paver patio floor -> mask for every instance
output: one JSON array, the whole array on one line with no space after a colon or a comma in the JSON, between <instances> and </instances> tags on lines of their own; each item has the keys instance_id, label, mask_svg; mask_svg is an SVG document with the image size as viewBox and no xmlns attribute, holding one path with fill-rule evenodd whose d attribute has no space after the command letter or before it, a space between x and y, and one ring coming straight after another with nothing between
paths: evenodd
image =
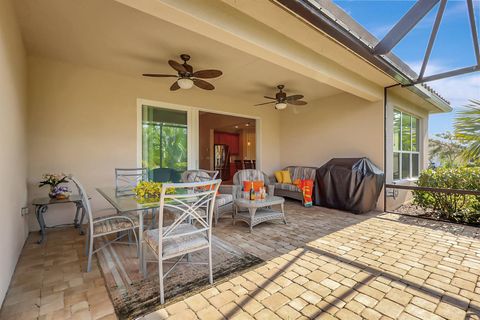
<instances>
[{"instance_id":1,"label":"paver patio floor","mask_svg":"<svg viewBox=\"0 0 480 320\"><path fill-rule=\"evenodd\" d=\"M266 263L225 281L215 283L211 288L181 300L168 303L165 308L148 315L144 319L220 319L225 318L248 319L296 319L300 318L353 319L480 319L480 229L388 214L374 213L358 215L317 207L305 209L296 202L286 202L288 224L266 223L255 227L253 233L248 233L248 227L240 222L233 227L229 218L223 219L213 233L227 241L231 241L263 259ZM97 266L91 274L84 273L83 238L72 229L49 231L47 244L38 248L34 241L39 236L32 233L24 249L0 316L4 319L35 318L40 315L42 319L90 318L113 317L113 310Z\"/></svg>"}]
</instances>

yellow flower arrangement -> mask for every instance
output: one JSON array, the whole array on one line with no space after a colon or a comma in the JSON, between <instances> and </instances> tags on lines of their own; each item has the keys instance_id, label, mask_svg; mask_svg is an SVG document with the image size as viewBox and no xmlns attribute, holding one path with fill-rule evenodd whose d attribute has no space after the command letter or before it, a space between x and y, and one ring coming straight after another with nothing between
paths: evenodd
<instances>
[{"instance_id":1,"label":"yellow flower arrangement","mask_svg":"<svg viewBox=\"0 0 480 320\"><path fill-rule=\"evenodd\" d=\"M142 203L147 203L156 202L160 201L160 199L162 188L162 183L158 182L140 181L137 185L133 190L135 193L137 202ZM168 188L166 191L167 194L171 194L175 192L175 188Z\"/></svg>"}]
</instances>

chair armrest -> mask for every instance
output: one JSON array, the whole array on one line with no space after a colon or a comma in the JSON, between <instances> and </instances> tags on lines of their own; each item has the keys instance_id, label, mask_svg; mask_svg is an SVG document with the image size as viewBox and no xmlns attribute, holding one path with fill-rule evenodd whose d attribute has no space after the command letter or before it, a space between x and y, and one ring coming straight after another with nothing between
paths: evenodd
<instances>
[{"instance_id":1,"label":"chair armrest","mask_svg":"<svg viewBox=\"0 0 480 320\"><path fill-rule=\"evenodd\" d=\"M233 185L232 188L232 193L231 193L233 197L234 200L238 198L240 193L242 189L242 187L238 185Z\"/></svg>"}]
</instances>

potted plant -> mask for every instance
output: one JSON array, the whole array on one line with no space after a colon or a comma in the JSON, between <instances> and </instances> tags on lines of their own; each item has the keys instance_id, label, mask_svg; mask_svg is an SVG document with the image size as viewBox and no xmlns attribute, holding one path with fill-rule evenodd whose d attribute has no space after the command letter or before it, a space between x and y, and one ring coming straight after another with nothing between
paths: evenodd
<instances>
[{"instance_id":1,"label":"potted plant","mask_svg":"<svg viewBox=\"0 0 480 320\"><path fill-rule=\"evenodd\" d=\"M55 174L47 173L42 176L42 179L39 184L39 187L42 187L46 185L50 186L49 197L53 199L65 199L69 197L71 193L67 186L60 186L60 184L68 182L68 177L64 174Z\"/></svg>"},{"instance_id":2,"label":"potted plant","mask_svg":"<svg viewBox=\"0 0 480 320\"><path fill-rule=\"evenodd\" d=\"M137 202L142 203L152 203L160 201L161 192L162 188L162 183L158 182L140 181L137 185L133 190L135 193ZM174 188L170 188L165 191L169 194L174 192Z\"/></svg>"}]
</instances>

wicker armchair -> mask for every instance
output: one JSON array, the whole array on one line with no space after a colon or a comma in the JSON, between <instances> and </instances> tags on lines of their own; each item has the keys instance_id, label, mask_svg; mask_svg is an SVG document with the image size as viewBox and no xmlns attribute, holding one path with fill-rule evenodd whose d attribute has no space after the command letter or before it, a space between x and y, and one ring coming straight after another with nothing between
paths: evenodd
<instances>
[{"instance_id":1,"label":"wicker armchair","mask_svg":"<svg viewBox=\"0 0 480 320\"><path fill-rule=\"evenodd\" d=\"M271 183L269 178L266 174L259 170L251 169L248 169L239 171L234 175L233 180L233 187L232 194L234 199L240 197L243 189L243 181L263 181L267 190L268 195L273 196L275 187L273 182Z\"/></svg>"}]
</instances>

